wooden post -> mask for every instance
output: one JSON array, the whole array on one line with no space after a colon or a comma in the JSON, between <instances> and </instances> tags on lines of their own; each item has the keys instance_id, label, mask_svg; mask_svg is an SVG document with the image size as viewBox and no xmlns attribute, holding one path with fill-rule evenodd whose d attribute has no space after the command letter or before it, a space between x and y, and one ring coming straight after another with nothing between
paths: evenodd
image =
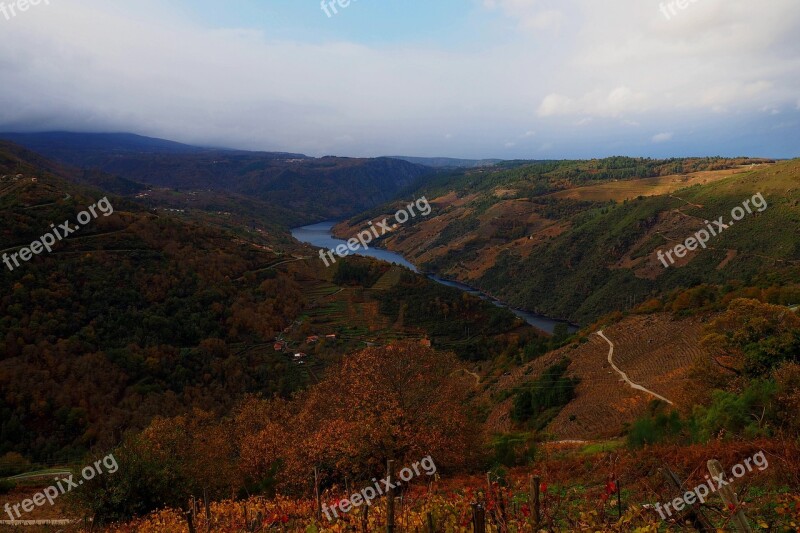
<instances>
[{"instance_id":1,"label":"wooden post","mask_svg":"<svg viewBox=\"0 0 800 533\"><path fill-rule=\"evenodd\" d=\"M485 520L485 510L483 506L479 503L472 503L473 517L473 529L474 533L486 533Z\"/></svg>"},{"instance_id":2,"label":"wooden post","mask_svg":"<svg viewBox=\"0 0 800 533\"><path fill-rule=\"evenodd\" d=\"M541 480L539 476L533 476L531 480L531 499L530 503L534 526L537 529L540 525L541 520L540 513L540 484Z\"/></svg>"},{"instance_id":3,"label":"wooden post","mask_svg":"<svg viewBox=\"0 0 800 533\"><path fill-rule=\"evenodd\" d=\"M427 512L427 517L428 533L435 533L435 528L434 523L433 516L431 512Z\"/></svg>"},{"instance_id":4,"label":"wooden post","mask_svg":"<svg viewBox=\"0 0 800 533\"><path fill-rule=\"evenodd\" d=\"M191 509L185 513L186 520L188 525L189 533L195 533L195 530L193 516L193 510Z\"/></svg>"},{"instance_id":5,"label":"wooden post","mask_svg":"<svg viewBox=\"0 0 800 533\"><path fill-rule=\"evenodd\" d=\"M387 460L387 479L389 484L389 488L387 492L387 533L394 533L395 529L394 518L395 520L395 512L394 490L391 486L393 476L394 460Z\"/></svg>"},{"instance_id":6,"label":"wooden post","mask_svg":"<svg viewBox=\"0 0 800 533\"><path fill-rule=\"evenodd\" d=\"M702 510L699 504L695 503L687 510L685 515L695 528L704 533L711 533L717 531L717 530L705 515ZM683 490L683 484L677 476L670 469L665 467L664 469L660 469L661 472L667 480L675 485L679 492ZM681 492L681 496L684 494Z\"/></svg>"},{"instance_id":7,"label":"wooden post","mask_svg":"<svg viewBox=\"0 0 800 533\"><path fill-rule=\"evenodd\" d=\"M753 533L743 510L739 509L739 504L737 495L730 485L726 485L718 489L719 494L723 501L728 507L733 506L734 510L733 516L731 517L730 524L737 531L743 533ZM708 470L714 478L725 481L724 471L719 461L712 459L707 462Z\"/></svg>"},{"instance_id":8,"label":"wooden post","mask_svg":"<svg viewBox=\"0 0 800 533\"><path fill-rule=\"evenodd\" d=\"M319 476L318 469L316 466L314 469L315 501L316 499L316 517L318 521L322 521L322 513L321 496L319 482Z\"/></svg>"}]
</instances>

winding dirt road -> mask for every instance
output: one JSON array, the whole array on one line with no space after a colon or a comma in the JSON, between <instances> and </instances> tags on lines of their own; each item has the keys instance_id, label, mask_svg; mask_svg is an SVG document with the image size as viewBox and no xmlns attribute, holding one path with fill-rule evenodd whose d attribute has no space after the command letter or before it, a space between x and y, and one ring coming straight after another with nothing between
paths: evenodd
<instances>
[{"instance_id":1,"label":"winding dirt road","mask_svg":"<svg viewBox=\"0 0 800 533\"><path fill-rule=\"evenodd\" d=\"M599 330L596 334L605 340L609 344L610 348L608 355L608 361L612 367L623 379L630 387L644 392L672 405L674 405L674 403L668 399L646 388L631 381L625 372L624 372L615 365L613 361L614 344L604 335L603 330Z\"/></svg>"}]
</instances>

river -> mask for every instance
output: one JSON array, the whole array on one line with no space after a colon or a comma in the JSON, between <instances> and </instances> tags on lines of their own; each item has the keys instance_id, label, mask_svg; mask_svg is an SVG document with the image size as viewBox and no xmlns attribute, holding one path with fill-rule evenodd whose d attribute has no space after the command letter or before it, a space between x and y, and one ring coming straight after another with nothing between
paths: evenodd
<instances>
[{"instance_id":1,"label":"river","mask_svg":"<svg viewBox=\"0 0 800 533\"><path fill-rule=\"evenodd\" d=\"M567 324L571 333L577 331L577 327L564 321L556 320L523 310L515 309L500 301L472 287L455 281L444 279L432 274L427 274L429 278L441 284L458 289L488 301L499 307L503 307L508 309L532 326L552 334L556 326L560 324ZM292 236L299 241L316 247L331 250L347 242L332 235L332 228L339 221L327 221L293 229ZM399 254L380 248L371 247L366 249L359 249L355 254L374 258L403 266L419 274L418 268ZM352 253L348 249L348 254Z\"/></svg>"}]
</instances>

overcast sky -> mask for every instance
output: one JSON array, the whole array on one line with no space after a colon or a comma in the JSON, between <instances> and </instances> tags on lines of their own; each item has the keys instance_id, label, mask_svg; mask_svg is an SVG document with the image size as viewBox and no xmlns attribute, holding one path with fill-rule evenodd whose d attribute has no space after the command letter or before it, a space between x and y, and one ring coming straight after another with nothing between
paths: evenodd
<instances>
[{"instance_id":1,"label":"overcast sky","mask_svg":"<svg viewBox=\"0 0 800 533\"><path fill-rule=\"evenodd\" d=\"M685 10L654 0L351 0L349 7L323 10L318 0L53 0L12 15L8 10L19 0L4 0L9 17L0 12L0 131L124 131L196 144L252 149L355 156L399 155L518 158L600 157L609 155L660 156L713 155L800 157L800 3L796 0L689 0Z\"/></svg>"}]
</instances>

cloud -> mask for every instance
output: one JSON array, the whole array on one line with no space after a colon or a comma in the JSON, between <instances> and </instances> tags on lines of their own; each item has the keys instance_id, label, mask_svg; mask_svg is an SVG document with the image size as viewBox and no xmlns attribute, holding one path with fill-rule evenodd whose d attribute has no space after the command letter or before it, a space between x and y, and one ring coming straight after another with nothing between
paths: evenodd
<instances>
[{"instance_id":1,"label":"cloud","mask_svg":"<svg viewBox=\"0 0 800 533\"><path fill-rule=\"evenodd\" d=\"M660 133L653 136L652 141L654 143L662 143L667 142L673 140L674 134L670 132L666 132L664 133Z\"/></svg>"},{"instance_id":2,"label":"cloud","mask_svg":"<svg viewBox=\"0 0 800 533\"><path fill-rule=\"evenodd\" d=\"M622 86L613 89L606 94L595 91L587 93L576 99L559 94L550 94L544 98L538 109L538 114L543 117L562 115L591 115L583 120L591 119L591 117L614 117L627 113L641 112L646 109L647 96L643 93L634 91L628 87Z\"/></svg>"},{"instance_id":3,"label":"cloud","mask_svg":"<svg viewBox=\"0 0 800 533\"><path fill-rule=\"evenodd\" d=\"M798 155L790 140L797 126L770 137L769 131L782 119L770 110L800 109L796 88L800 85L800 41L794 37L800 22L800 4L794 0L770 0L768 7L748 0L702 0L667 22L654 4L637 0L569 0L484 0L467 4L472 11L435 41L411 35L380 40L357 31L320 35L295 31L270 31L240 18L240 27L200 20L186 0L162 1L82 0L78 3L42 5L4 23L0 37L0 60L4 89L0 94L0 130L65 129L83 131L128 131L200 144L321 154L376 155L391 153L488 157L510 139L519 141L507 153L523 158L543 142L571 154L595 155L629 153L642 144L640 131L671 132L684 143L644 143L651 152L687 149L717 154L732 151L778 157ZM422 0L409 0L406 9L430 9ZM226 20L234 20L238 8L226 8ZM536 135L536 143L521 140Z\"/></svg>"}]
</instances>

